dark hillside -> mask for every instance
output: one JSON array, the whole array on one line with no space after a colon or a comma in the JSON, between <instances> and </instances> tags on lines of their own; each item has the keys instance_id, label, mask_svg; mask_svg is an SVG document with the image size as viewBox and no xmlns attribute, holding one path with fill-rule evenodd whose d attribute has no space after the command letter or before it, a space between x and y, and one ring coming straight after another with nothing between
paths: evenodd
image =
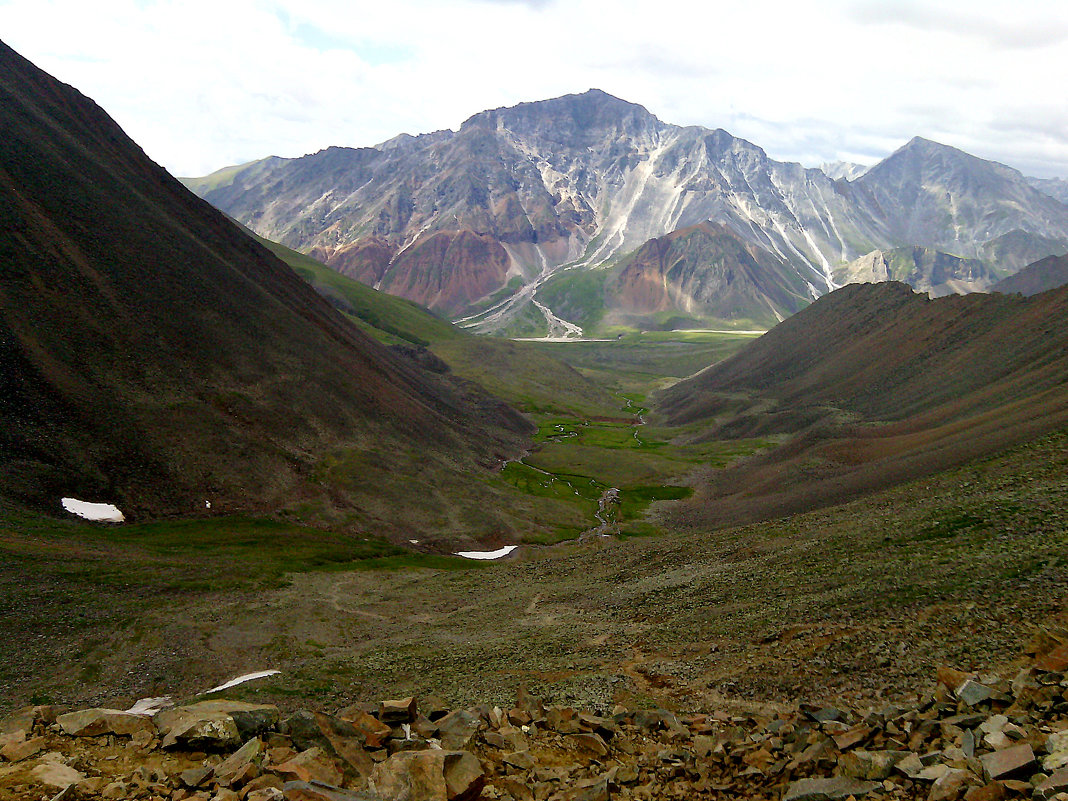
<instances>
[{"instance_id":1,"label":"dark hillside","mask_svg":"<svg viewBox=\"0 0 1068 801\"><path fill-rule=\"evenodd\" d=\"M985 456L1068 425L1068 331L1062 324L1068 317L1068 288L1030 297L973 294L931 300L899 283L849 286L823 297L732 357L663 392L657 410L673 424L695 424L706 438L777 434L792 435L782 447L725 471L708 471L688 515L706 525L767 518L833 503Z\"/></svg>"},{"instance_id":2,"label":"dark hillside","mask_svg":"<svg viewBox=\"0 0 1068 801\"><path fill-rule=\"evenodd\" d=\"M1014 274L993 285L989 291L1007 294L1016 293L1028 296L1047 291L1068 284L1068 255L1061 256L1049 256L1031 264Z\"/></svg>"},{"instance_id":3,"label":"dark hillside","mask_svg":"<svg viewBox=\"0 0 1068 801\"><path fill-rule=\"evenodd\" d=\"M500 403L453 387L368 339L279 260L152 162L98 106L0 44L0 393L0 443L6 455L0 471L0 493L45 509L56 509L60 494L114 501L129 514L190 513L212 499L213 509L266 508L303 493L323 494L324 486L305 481L327 453L353 448L380 453L378 467L389 471L389 454L421 452L430 463L464 470L488 462L516 446L527 424ZM327 487L331 502L345 506L345 498ZM426 463L409 469L418 476L426 471Z\"/></svg>"}]
</instances>

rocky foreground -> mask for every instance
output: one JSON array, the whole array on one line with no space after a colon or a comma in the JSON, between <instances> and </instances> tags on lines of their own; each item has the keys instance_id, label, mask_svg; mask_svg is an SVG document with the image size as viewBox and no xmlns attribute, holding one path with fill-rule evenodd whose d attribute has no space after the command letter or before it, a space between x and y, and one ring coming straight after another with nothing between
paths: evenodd
<instances>
[{"instance_id":1,"label":"rocky foreground","mask_svg":"<svg viewBox=\"0 0 1068 801\"><path fill-rule=\"evenodd\" d=\"M273 705L214 700L142 713L102 709L67 712L44 706L29 707L0 722L0 798L17 800L142 799L153 801L467 801L493 799L520 801L603 801L608 799L739 798L815 801L868 798L989 801L1012 798L1068 799L1068 629L1040 629L1030 644L1026 664L1011 676L984 676L943 667L937 671L938 686L909 704L857 710L799 703L774 715L678 714L662 709L631 710L616 706L608 715L544 704L521 690L514 709L479 707L451 711L433 698L391 700L345 708L332 715L307 711L284 713Z\"/></svg>"}]
</instances>

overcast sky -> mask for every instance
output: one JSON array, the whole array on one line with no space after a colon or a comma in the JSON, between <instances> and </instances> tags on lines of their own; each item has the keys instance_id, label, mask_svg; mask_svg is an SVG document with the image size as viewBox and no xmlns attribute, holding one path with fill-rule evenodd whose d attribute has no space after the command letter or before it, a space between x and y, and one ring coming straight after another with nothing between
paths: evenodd
<instances>
[{"instance_id":1,"label":"overcast sky","mask_svg":"<svg viewBox=\"0 0 1068 801\"><path fill-rule=\"evenodd\" d=\"M665 122L719 127L758 144L774 158L812 165L840 159L872 164L917 134L1043 177L1068 175L1068 4L1060 0L953 0L819 0L776 2L769 0L454 0L355 0L0 0L0 38L40 67L95 99L153 158L177 175L195 175L270 155L294 157L332 145L370 146L402 132L414 134L457 126L476 111L597 88L644 106Z\"/></svg>"}]
</instances>

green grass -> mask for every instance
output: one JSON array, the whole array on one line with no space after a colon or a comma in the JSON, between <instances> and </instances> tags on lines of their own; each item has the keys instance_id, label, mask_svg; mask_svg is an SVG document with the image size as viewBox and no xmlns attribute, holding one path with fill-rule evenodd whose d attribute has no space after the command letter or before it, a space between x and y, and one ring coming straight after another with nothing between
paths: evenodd
<instances>
[{"instance_id":1,"label":"green grass","mask_svg":"<svg viewBox=\"0 0 1068 801\"><path fill-rule=\"evenodd\" d=\"M243 164L226 167L216 171L206 176L198 177L185 177L179 179L185 186L198 195L202 195L215 189L226 187L232 185L237 175L246 169L256 164L257 160Z\"/></svg>"},{"instance_id":2,"label":"green grass","mask_svg":"<svg viewBox=\"0 0 1068 801\"><path fill-rule=\"evenodd\" d=\"M531 346L578 370L591 381L615 394L636 394L642 397L676 380L693 374L733 354L753 339L752 335L690 332L648 332L625 334L622 339L604 342L527 343Z\"/></svg>"},{"instance_id":3,"label":"green grass","mask_svg":"<svg viewBox=\"0 0 1068 801\"><path fill-rule=\"evenodd\" d=\"M551 308L559 316L580 325L589 336L597 332L605 312L604 286L607 273L603 269L595 271L569 272L558 273L558 277L551 279L538 289L537 298Z\"/></svg>"},{"instance_id":4,"label":"green grass","mask_svg":"<svg viewBox=\"0 0 1068 801\"><path fill-rule=\"evenodd\" d=\"M654 501L681 500L689 497L694 493L691 487L664 485L662 486L638 486L621 489L619 515L625 520L636 518L643 514Z\"/></svg>"},{"instance_id":5,"label":"green grass","mask_svg":"<svg viewBox=\"0 0 1068 801\"><path fill-rule=\"evenodd\" d=\"M17 563L74 581L90 581L97 586L115 588L144 585L171 592L193 592L278 586L287 574L313 571L413 567L453 568L467 566L468 560L415 554L378 538L339 533L273 519L237 516L199 519L171 520L111 526L83 523L24 519L0 523L0 552L12 564ZM76 552L78 559L63 557Z\"/></svg>"},{"instance_id":6,"label":"green grass","mask_svg":"<svg viewBox=\"0 0 1068 801\"><path fill-rule=\"evenodd\" d=\"M567 417L611 416L618 413L618 401L610 392L557 358L556 354L538 347L533 343L473 336L435 343L432 349L460 377L474 381L522 411L554 414Z\"/></svg>"},{"instance_id":7,"label":"green grass","mask_svg":"<svg viewBox=\"0 0 1068 801\"><path fill-rule=\"evenodd\" d=\"M522 492L541 497L546 497L583 505L589 508L591 519L597 501L608 486L590 477L581 475L558 473L549 474L523 463L514 462L507 465L501 472L502 479Z\"/></svg>"}]
</instances>

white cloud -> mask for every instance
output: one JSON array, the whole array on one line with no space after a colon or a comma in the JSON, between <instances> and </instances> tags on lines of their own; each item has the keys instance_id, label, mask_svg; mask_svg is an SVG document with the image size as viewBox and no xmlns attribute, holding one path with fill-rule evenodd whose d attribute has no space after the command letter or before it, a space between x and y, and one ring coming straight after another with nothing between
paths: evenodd
<instances>
[{"instance_id":1,"label":"white cloud","mask_svg":"<svg viewBox=\"0 0 1068 801\"><path fill-rule=\"evenodd\" d=\"M1052 122L1063 119L1061 93L1068 77L1068 8L1038 0L1017 1L1008 19L1003 4L980 0L961 13L953 1L855 3L848 0L817 0L806 4L753 0L731 4L670 0L653 5L632 0L551 2L544 0L396 0L392 3L268 0L100 0L92 5L66 0L0 0L0 27L8 44L48 71L97 100L151 156L178 174L201 174L222 166L268 155L296 156L331 145L368 146L398 134L453 128L479 110L598 87L645 107L667 122L725 128L762 146L774 157L811 163L842 158L876 160L917 133L1043 175L1068 173L1068 144Z\"/></svg>"}]
</instances>

